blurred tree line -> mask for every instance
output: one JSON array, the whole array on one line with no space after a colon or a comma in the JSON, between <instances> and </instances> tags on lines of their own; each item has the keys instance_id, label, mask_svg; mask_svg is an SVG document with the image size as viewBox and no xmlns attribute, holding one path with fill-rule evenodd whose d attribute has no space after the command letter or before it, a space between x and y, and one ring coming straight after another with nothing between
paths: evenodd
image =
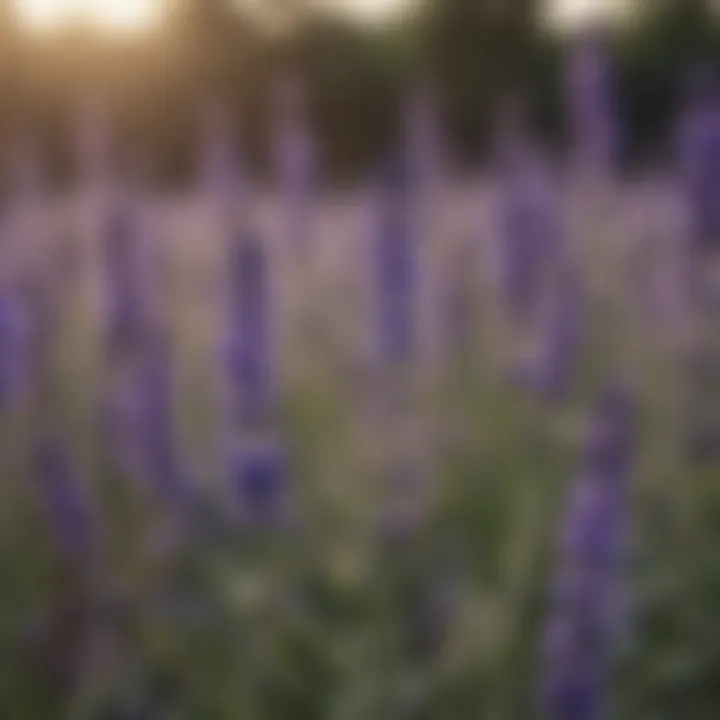
<instances>
[{"instance_id":1,"label":"blurred tree line","mask_svg":"<svg viewBox=\"0 0 720 720\"><path fill-rule=\"evenodd\" d=\"M573 38L547 28L539 0L416 0L407 14L393 23L365 25L338 11L320 10L308 0L266 0L244 8L233 0L166 0L166 21L159 31L137 36L107 35L79 25L49 34L33 34L19 28L12 11L12 0L0 0L0 137L6 145L28 131L40 136L61 176L71 168L77 111L87 95L100 95L109 105L124 151L150 155L164 180L187 180L193 170L197 148L199 108L206 97L224 97L238 120L236 130L249 164L266 176L273 127L272 86L278 75L289 69L303 76L328 179L357 178L396 139L402 90L421 76L436 89L449 144L460 169L476 164L484 156L499 101L511 91L526 93L538 128L558 147L563 147L562 64ZM637 0L637 10L614 32L619 92L625 121L624 152L627 161L663 157L684 75L696 61L720 58L720 33L714 0Z\"/></svg>"}]
</instances>

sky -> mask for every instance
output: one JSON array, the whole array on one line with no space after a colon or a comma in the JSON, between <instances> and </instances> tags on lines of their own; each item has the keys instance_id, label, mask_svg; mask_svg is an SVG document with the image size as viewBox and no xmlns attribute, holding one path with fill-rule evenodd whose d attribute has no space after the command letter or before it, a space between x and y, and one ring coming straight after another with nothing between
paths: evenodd
<instances>
[{"instance_id":1,"label":"sky","mask_svg":"<svg viewBox=\"0 0 720 720\"><path fill-rule=\"evenodd\" d=\"M50 30L67 22L80 19L104 30L120 32L149 30L157 23L161 15L162 0L16 0L21 21L30 28L36 30ZM571 27L599 14L613 11L614 7L619 7L623 0L547 0L551 3L550 12L555 23L565 27ZM341 7L366 22L382 21L413 0L318 0L325 3Z\"/></svg>"}]
</instances>

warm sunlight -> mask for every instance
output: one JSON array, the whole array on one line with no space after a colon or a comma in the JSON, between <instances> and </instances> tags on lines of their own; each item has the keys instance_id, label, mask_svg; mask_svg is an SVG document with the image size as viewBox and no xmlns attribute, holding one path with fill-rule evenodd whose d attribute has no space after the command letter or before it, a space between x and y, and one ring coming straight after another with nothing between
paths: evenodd
<instances>
[{"instance_id":1,"label":"warm sunlight","mask_svg":"<svg viewBox=\"0 0 720 720\"><path fill-rule=\"evenodd\" d=\"M345 8L357 18L366 21L380 21L390 18L396 13L407 7L411 2L419 2L416 0L327 0L329 4Z\"/></svg>"},{"instance_id":2,"label":"warm sunlight","mask_svg":"<svg viewBox=\"0 0 720 720\"><path fill-rule=\"evenodd\" d=\"M105 30L132 31L148 29L159 22L162 8L162 0L16 0L21 20L32 29L44 31L75 21L92 24ZM315 0L316 4L346 10L359 20L375 22L390 18L395 13L415 0ZM245 3L253 7L265 5L266 0L235 0L238 4Z\"/></svg>"},{"instance_id":3,"label":"warm sunlight","mask_svg":"<svg viewBox=\"0 0 720 720\"><path fill-rule=\"evenodd\" d=\"M622 18L624 14L630 11L631 5L627 0L548 0L547 4L549 20L553 25L562 29L573 29L581 26L588 22L611 20L615 18Z\"/></svg>"},{"instance_id":4,"label":"warm sunlight","mask_svg":"<svg viewBox=\"0 0 720 720\"><path fill-rule=\"evenodd\" d=\"M109 31L140 31L149 29L160 22L164 0L15 0L21 20L30 28L41 31L50 30L68 23L79 22ZM590 17L617 13L619 9L627 5L627 0L545 0L549 9L550 20L558 27L575 27ZM381 22L408 8L413 3L421 0L312 0L318 4L346 10L360 21ZM266 0L234 0L240 4L244 2L262 6Z\"/></svg>"},{"instance_id":5,"label":"warm sunlight","mask_svg":"<svg viewBox=\"0 0 720 720\"><path fill-rule=\"evenodd\" d=\"M17 0L19 17L29 26L38 30L49 30L66 23L74 21L91 24L98 28L115 31L135 31L148 29L158 21L160 12L160 0Z\"/></svg>"}]
</instances>

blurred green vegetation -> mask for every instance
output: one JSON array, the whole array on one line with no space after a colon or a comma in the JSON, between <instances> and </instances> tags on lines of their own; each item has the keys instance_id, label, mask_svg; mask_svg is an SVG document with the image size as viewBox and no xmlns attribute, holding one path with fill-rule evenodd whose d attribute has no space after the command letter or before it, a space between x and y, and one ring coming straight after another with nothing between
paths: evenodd
<instances>
[{"instance_id":1,"label":"blurred green vegetation","mask_svg":"<svg viewBox=\"0 0 720 720\"><path fill-rule=\"evenodd\" d=\"M616 663L616 680L609 688L613 720L707 720L716 717L720 580L717 467L693 468L683 458L679 360L664 334L655 332L637 306L626 260L606 241L626 217L629 206L604 230L579 234L589 291L588 337L569 397L557 408L540 403L505 382L507 338L488 286L478 288L484 299L474 307L475 343L419 395L416 412L435 429L429 474L436 490L426 520L403 542L389 543L381 532L386 472L376 446L381 435L392 445L404 434L390 423L378 428L368 406L368 389L348 379L346 356L353 343L312 344L305 363L298 362L302 347L285 346L283 362L291 369L279 419L292 467L290 484L297 520L278 533L250 533L232 518L236 505L218 449L221 413L215 393L217 369L211 347L217 309L211 298L191 291L209 269L217 274L221 260L209 255L208 232L175 236L174 276L173 331L178 362L177 417L182 455L199 491L190 516L179 528L135 479L110 471L96 414L104 374L84 275L65 295L55 367L61 389L52 407L30 403L0 416L0 717L21 720L208 720L324 718L331 720L529 720L538 717L538 659L564 496L576 473L588 415L597 388L617 372L628 377L640 399L642 438L629 502L630 530L625 570L629 615ZM96 559L77 576L61 573L29 469L39 418L55 417L102 516ZM335 287L310 272L297 289L331 334L338 306ZM339 236L329 229L324 241L335 244Z\"/></svg>"}]
</instances>

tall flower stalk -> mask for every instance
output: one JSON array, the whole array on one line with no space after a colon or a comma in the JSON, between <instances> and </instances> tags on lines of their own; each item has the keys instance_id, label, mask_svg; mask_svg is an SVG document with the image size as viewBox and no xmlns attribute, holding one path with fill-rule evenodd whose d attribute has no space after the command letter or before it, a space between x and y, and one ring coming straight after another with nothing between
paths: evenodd
<instances>
[{"instance_id":1,"label":"tall flower stalk","mask_svg":"<svg viewBox=\"0 0 720 720\"><path fill-rule=\"evenodd\" d=\"M35 454L35 475L40 497L55 551L67 563L80 569L94 554L98 537L97 517L88 492L77 475L65 450L59 440L53 434L40 437Z\"/></svg>"},{"instance_id":2,"label":"tall flower stalk","mask_svg":"<svg viewBox=\"0 0 720 720\"><path fill-rule=\"evenodd\" d=\"M239 502L239 514L243 523L252 526L272 526L283 522L288 516L288 463L282 443L271 435L265 437L258 435L236 443L230 462L232 489Z\"/></svg>"},{"instance_id":3,"label":"tall flower stalk","mask_svg":"<svg viewBox=\"0 0 720 720\"><path fill-rule=\"evenodd\" d=\"M554 281L557 265L561 263L566 241L564 213L554 174L548 161L526 127L523 108L515 101L504 110L505 121L498 138L499 181L494 216L497 232L497 261L501 307L505 316L513 345L511 362L514 366L513 375L519 367L523 375L531 359L527 354L537 341L537 333L542 327L544 312L555 292Z\"/></svg>"},{"instance_id":4,"label":"tall flower stalk","mask_svg":"<svg viewBox=\"0 0 720 720\"><path fill-rule=\"evenodd\" d=\"M720 244L720 87L716 78L707 72L699 70L688 80L687 99L679 130L679 142L680 166L689 217L691 242L697 249Z\"/></svg>"},{"instance_id":5,"label":"tall flower stalk","mask_svg":"<svg viewBox=\"0 0 720 720\"><path fill-rule=\"evenodd\" d=\"M566 73L566 98L570 140L575 168L582 174L602 179L611 176L617 162L618 132L616 119L617 105L617 96L613 65L604 33L598 28L593 28L580 38L570 52Z\"/></svg>"},{"instance_id":6,"label":"tall flower stalk","mask_svg":"<svg viewBox=\"0 0 720 720\"><path fill-rule=\"evenodd\" d=\"M275 140L274 157L276 187L279 193L284 231L288 242L297 252L305 253L312 240L313 226L313 208L318 179L316 148L309 128L306 97L297 78L285 76L277 87L275 109L279 117Z\"/></svg>"},{"instance_id":7,"label":"tall flower stalk","mask_svg":"<svg viewBox=\"0 0 720 720\"><path fill-rule=\"evenodd\" d=\"M188 490L175 435L173 404L173 392L174 388L170 348L165 338L157 337L146 345L137 377L138 391L141 402L137 425L138 441L142 451L142 469L149 485L153 488L157 497L170 505L180 505Z\"/></svg>"},{"instance_id":8,"label":"tall flower stalk","mask_svg":"<svg viewBox=\"0 0 720 720\"><path fill-rule=\"evenodd\" d=\"M225 386L231 422L244 430L250 430L269 420L272 411L275 392L274 381L273 344L275 333L268 262L265 251L259 239L255 235L247 233L231 248L227 297L227 311L225 333Z\"/></svg>"},{"instance_id":9,"label":"tall flower stalk","mask_svg":"<svg viewBox=\"0 0 720 720\"><path fill-rule=\"evenodd\" d=\"M716 77L703 68L690 77L687 103L680 127L680 162L688 219L689 238L685 248L685 293L690 304L691 342L688 361L687 398L689 455L698 460L717 458L720 448L720 416L717 411L719 378L717 367L720 353L716 329L720 308L720 281L716 262L720 246L720 86Z\"/></svg>"},{"instance_id":10,"label":"tall flower stalk","mask_svg":"<svg viewBox=\"0 0 720 720\"><path fill-rule=\"evenodd\" d=\"M375 299L378 355L382 365L390 368L409 367L416 356L418 348L418 324L416 316L419 272L417 239L414 230L411 214L411 180L406 159L403 155L392 159L387 168L379 198L379 218L374 250Z\"/></svg>"},{"instance_id":11,"label":"tall flower stalk","mask_svg":"<svg viewBox=\"0 0 720 720\"><path fill-rule=\"evenodd\" d=\"M635 452L635 422L633 401L627 391L619 387L610 387L603 394L591 423L580 474L572 487L566 509L558 550L556 576L550 601L550 613L543 651L541 675L542 703L546 718L554 720L590 720L608 716L609 698L608 680L619 632L624 628L622 615L623 569L626 553L626 525L629 500L628 496Z\"/></svg>"},{"instance_id":12,"label":"tall flower stalk","mask_svg":"<svg viewBox=\"0 0 720 720\"><path fill-rule=\"evenodd\" d=\"M572 382L582 348L586 327L587 304L581 277L577 269L569 258L563 258L557 270L548 310L548 315L540 342L539 355L533 370L532 386L544 397L550 400L560 400L565 396Z\"/></svg>"},{"instance_id":13,"label":"tall flower stalk","mask_svg":"<svg viewBox=\"0 0 720 720\"><path fill-rule=\"evenodd\" d=\"M231 118L226 107L215 100L206 104L203 112L200 143L200 191L213 207L224 230L231 229L237 209L245 206L244 174L234 136Z\"/></svg>"},{"instance_id":14,"label":"tall flower stalk","mask_svg":"<svg viewBox=\"0 0 720 720\"><path fill-rule=\"evenodd\" d=\"M226 407L226 426L230 448L229 469L233 491L239 501L241 518L247 525L273 525L285 516L287 505L287 466L283 444L277 433L276 423L275 340L276 330L269 262L261 240L254 233L246 232L231 247L228 262L229 277L227 285L224 348L224 399Z\"/></svg>"},{"instance_id":15,"label":"tall flower stalk","mask_svg":"<svg viewBox=\"0 0 720 720\"><path fill-rule=\"evenodd\" d=\"M123 357L131 356L140 351L146 335L145 312L143 305L143 290L141 284L141 227L133 205L124 203L115 207L107 217L103 240L106 299L106 345L109 361L116 363Z\"/></svg>"}]
</instances>

